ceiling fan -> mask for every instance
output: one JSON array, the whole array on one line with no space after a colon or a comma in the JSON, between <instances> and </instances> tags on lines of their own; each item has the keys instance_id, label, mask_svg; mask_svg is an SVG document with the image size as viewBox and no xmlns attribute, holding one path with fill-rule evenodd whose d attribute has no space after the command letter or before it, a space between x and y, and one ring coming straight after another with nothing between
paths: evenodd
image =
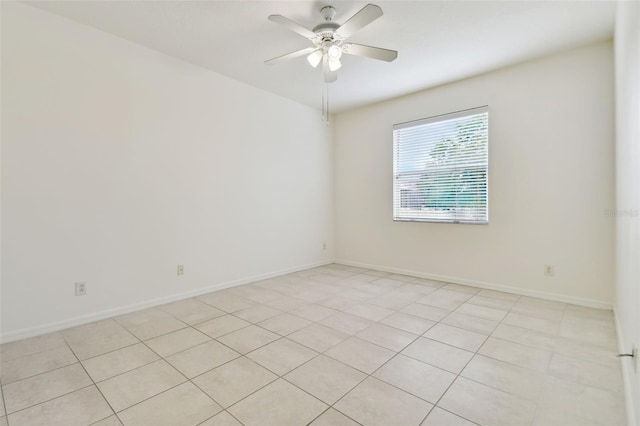
<instances>
[{"instance_id":1,"label":"ceiling fan","mask_svg":"<svg viewBox=\"0 0 640 426\"><path fill-rule=\"evenodd\" d=\"M342 26L332 20L337 12L333 6L324 6L319 12L324 18L324 22L309 30L281 15L270 15L268 19L284 26L310 40L315 45L265 61L269 65L306 55L309 63L315 68L322 62L324 81L328 83L336 81L337 77L337 70L342 66L340 59L343 53L353 55L366 57L391 62L397 58L397 51L351 43L344 43L347 38L383 15L382 9L378 5L368 4L345 22Z\"/></svg>"}]
</instances>

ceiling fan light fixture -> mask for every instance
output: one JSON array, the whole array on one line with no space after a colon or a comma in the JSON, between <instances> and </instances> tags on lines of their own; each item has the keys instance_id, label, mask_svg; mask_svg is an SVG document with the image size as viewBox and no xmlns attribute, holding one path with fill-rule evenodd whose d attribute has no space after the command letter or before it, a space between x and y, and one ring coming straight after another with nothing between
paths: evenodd
<instances>
[{"instance_id":1,"label":"ceiling fan light fixture","mask_svg":"<svg viewBox=\"0 0 640 426\"><path fill-rule=\"evenodd\" d=\"M330 46L327 50L327 54L330 60L338 60L341 58L342 54L342 48L334 44Z\"/></svg>"},{"instance_id":2,"label":"ceiling fan light fixture","mask_svg":"<svg viewBox=\"0 0 640 426\"><path fill-rule=\"evenodd\" d=\"M307 60L312 67L316 68L319 64L321 61L323 56L323 52L321 50L317 50L308 55Z\"/></svg>"},{"instance_id":3,"label":"ceiling fan light fixture","mask_svg":"<svg viewBox=\"0 0 640 426\"><path fill-rule=\"evenodd\" d=\"M329 66L329 70L333 72L334 71L338 70L342 66L340 60L338 59L334 59L330 58L328 62Z\"/></svg>"}]
</instances>

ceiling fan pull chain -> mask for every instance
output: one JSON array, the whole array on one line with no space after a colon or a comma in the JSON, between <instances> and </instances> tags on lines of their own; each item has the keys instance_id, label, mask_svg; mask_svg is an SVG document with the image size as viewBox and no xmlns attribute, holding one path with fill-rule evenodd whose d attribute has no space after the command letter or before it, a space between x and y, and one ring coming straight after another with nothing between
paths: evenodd
<instances>
[{"instance_id":1,"label":"ceiling fan pull chain","mask_svg":"<svg viewBox=\"0 0 640 426\"><path fill-rule=\"evenodd\" d=\"M323 122L328 126L329 124L329 84L325 83L323 86L322 101L321 110Z\"/></svg>"}]
</instances>

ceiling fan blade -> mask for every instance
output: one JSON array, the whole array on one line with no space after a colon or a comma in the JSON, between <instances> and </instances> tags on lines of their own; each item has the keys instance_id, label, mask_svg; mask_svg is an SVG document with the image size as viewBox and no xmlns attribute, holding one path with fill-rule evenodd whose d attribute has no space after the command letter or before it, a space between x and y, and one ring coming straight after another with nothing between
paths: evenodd
<instances>
[{"instance_id":1,"label":"ceiling fan blade","mask_svg":"<svg viewBox=\"0 0 640 426\"><path fill-rule=\"evenodd\" d=\"M390 62L396 59L398 55L397 51L375 47L351 43L347 43L342 46L343 50L343 53L375 59Z\"/></svg>"},{"instance_id":2,"label":"ceiling fan blade","mask_svg":"<svg viewBox=\"0 0 640 426\"><path fill-rule=\"evenodd\" d=\"M315 33L305 28L299 24L281 15L269 15L268 19L284 26L290 30L295 32L305 37L305 38L312 39L316 37Z\"/></svg>"},{"instance_id":3,"label":"ceiling fan blade","mask_svg":"<svg viewBox=\"0 0 640 426\"><path fill-rule=\"evenodd\" d=\"M368 4L354 15L334 32L345 39L357 31L369 24L383 15L383 11L378 5Z\"/></svg>"},{"instance_id":4,"label":"ceiling fan blade","mask_svg":"<svg viewBox=\"0 0 640 426\"><path fill-rule=\"evenodd\" d=\"M301 56L311 53L319 49L315 47L310 47L296 51L277 57L265 61L265 64L270 65L274 64Z\"/></svg>"},{"instance_id":5,"label":"ceiling fan blade","mask_svg":"<svg viewBox=\"0 0 640 426\"><path fill-rule=\"evenodd\" d=\"M326 54L325 54L323 58L323 74L325 83L329 83L333 82L337 80L337 72L335 71L331 71L330 67L329 66L329 60Z\"/></svg>"}]
</instances>

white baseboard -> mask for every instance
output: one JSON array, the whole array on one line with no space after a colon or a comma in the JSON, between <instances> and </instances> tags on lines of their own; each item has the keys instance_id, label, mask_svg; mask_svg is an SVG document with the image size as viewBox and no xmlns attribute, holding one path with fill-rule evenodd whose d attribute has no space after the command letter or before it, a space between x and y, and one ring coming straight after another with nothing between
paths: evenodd
<instances>
[{"instance_id":1,"label":"white baseboard","mask_svg":"<svg viewBox=\"0 0 640 426\"><path fill-rule=\"evenodd\" d=\"M629 361L632 358L622 357L620 359L622 371L627 421L627 425L632 426L637 425L636 420L636 416L634 402L632 398L632 394L630 378L633 374L632 368ZM618 315L616 308L614 307L613 311L614 315L615 326L617 339L617 345L618 353L629 353L630 348L624 346L625 341Z\"/></svg>"},{"instance_id":2,"label":"white baseboard","mask_svg":"<svg viewBox=\"0 0 640 426\"><path fill-rule=\"evenodd\" d=\"M146 301L125 306L105 310L64 320L32 327L17 330L0 335L0 343L4 343L41 335L92 322L164 304L189 298L216 291L283 275L299 271L333 263L333 259L309 264L302 265L226 282L216 284L177 294L156 298Z\"/></svg>"},{"instance_id":3,"label":"white baseboard","mask_svg":"<svg viewBox=\"0 0 640 426\"><path fill-rule=\"evenodd\" d=\"M600 309L612 310L613 306L610 302L596 300L552 293L541 291L525 289L504 285L468 279L456 277L439 275L378 265L369 264L344 260L337 260L334 262L346 265L378 270L386 272L395 273L414 276L427 279L465 285L479 288L499 291L557 301L588 307Z\"/></svg>"}]
</instances>

